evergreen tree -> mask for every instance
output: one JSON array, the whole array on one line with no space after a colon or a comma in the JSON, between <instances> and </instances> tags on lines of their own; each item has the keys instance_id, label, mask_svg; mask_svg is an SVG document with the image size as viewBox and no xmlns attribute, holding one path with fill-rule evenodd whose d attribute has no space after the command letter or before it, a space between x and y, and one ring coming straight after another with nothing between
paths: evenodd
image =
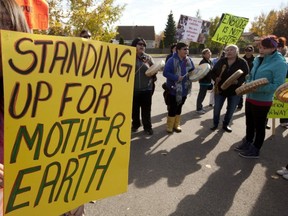
<instances>
[{"instance_id":1,"label":"evergreen tree","mask_svg":"<svg viewBox=\"0 0 288 216\"><path fill-rule=\"evenodd\" d=\"M164 44L165 48L171 47L170 46L170 45L176 42L176 37L175 39L176 31L176 25L174 20L172 10L168 16L168 18L165 30L164 31Z\"/></svg>"}]
</instances>

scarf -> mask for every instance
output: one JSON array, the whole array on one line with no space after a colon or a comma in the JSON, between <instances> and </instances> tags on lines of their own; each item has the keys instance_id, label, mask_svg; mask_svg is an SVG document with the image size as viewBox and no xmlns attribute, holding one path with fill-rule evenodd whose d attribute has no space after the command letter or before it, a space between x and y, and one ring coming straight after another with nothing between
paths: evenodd
<instances>
[{"instance_id":1,"label":"scarf","mask_svg":"<svg viewBox=\"0 0 288 216\"><path fill-rule=\"evenodd\" d=\"M182 97L183 87L182 82L186 82L184 84L184 88L187 89L188 93L189 94L190 94L192 85L192 82L188 79L184 77L182 81L177 81L175 85L176 91L176 101L177 105L180 105L182 102ZM190 63L188 58L186 58L182 61L181 65L179 60L176 61L175 68L175 74L179 76L180 78L182 70L183 68L186 72L186 76L188 76L188 72L192 69L192 64Z\"/></svg>"}]
</instances>

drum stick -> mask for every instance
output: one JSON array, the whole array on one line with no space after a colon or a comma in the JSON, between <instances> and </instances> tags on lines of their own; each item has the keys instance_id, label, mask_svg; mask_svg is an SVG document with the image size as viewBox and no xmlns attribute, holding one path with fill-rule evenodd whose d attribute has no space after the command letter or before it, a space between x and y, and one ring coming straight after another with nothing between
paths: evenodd
<instances>
[{"instance_id":1,"label":"drum stick","mask_svg":"<svg viewBox=\"0 0 288 216\"><path fill-rule=\"evenodd\" d=\"M218 88L219 79L217 79L218 78L222 79L221 78L221 77L226 68L226 64L225 64L223 65L222 66L220 75L216 78L216 79L215 82L215 94L218 94L219 92L219 86Z\"/></svg>"},{"instance_id":2,"label":"drum stick","mask_svg":"<svg viewBox=\"0 0 288 216\"><path fill-rule=\"evenodd\" d=\"M272 135L275 135L275 118L273 118L272 121Z\"/></svg>"}]
</instances>

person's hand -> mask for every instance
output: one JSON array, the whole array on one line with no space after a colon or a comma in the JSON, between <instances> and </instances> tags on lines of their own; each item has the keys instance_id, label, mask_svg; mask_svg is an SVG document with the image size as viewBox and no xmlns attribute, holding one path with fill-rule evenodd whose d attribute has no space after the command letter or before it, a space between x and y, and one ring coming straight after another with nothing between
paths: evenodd
<instances>
[{"instance_id":1,"label":"person's hand","mask_svg":"<svg viewBox=\"0 0 288 216\"><path fill-rule=\"evenodd\" d=\"M0 163L0 187L3 188L4 184L4 165Z\"/></svg>"},{"instance_id":2,"label":"person's hand","mask_svg":"<svg viewBox=\"0 0 288 216\"><path fill-rule=\"evenodd\" d=\"M179 76L178 78L178 82L181 82L183 80L184 76Z\"/></svg>"},{"instance_id":3,"label":"person's hand","mask_svg":"<svg viewBox=\"0 0 288 216\"><path fill-rule=\"evenodd\" d=\"M238 83L238 80L236 80L232 83L235 85L239 84Z\"/></svg>"}]
</instances>

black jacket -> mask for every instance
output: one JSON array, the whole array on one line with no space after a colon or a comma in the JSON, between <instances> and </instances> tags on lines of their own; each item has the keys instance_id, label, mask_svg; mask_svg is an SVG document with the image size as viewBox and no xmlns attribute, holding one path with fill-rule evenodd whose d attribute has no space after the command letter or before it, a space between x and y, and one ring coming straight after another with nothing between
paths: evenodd
<instances>
[{"instance_id":1,"label":"black jacket","mask_svg":"<svg viewBox=\"0 0 288 216\"><path fill-rule=\"evenodd\" d=\"M211 83L211 69L206 76L199 80L200 85L202 83L209 83L207 84ZM206 63L208 63L211 67L212 70L213 64L211 60L207 60L204 58L200 61L199 65Z\"/></svg>"},{"instance_id":2,"label":"black jacket","mask_svg":"<svg viewBox=\"0 0 288 216\"><path fill-rule=\"evenodd\" d=\"M239 87L244 83L246 75L248 74L249 70L249 68L247 62L243 58L239 57L237 57L236 61L229 67L228 65L227 58L224 58L220 59L212 69L211 74L213 80L215 81L217 77L219 77L221 73L222 67L225 63L226 67L226 68L222 74L221 78L222 79L218 82L217 87L219 90L219 94L225 96L231 96L236 95L235 90L235 89ZM226 89L222 91L221 86L233 73L240 69L244 72L243 75L238 78L238 83L230 86Z\"/></svg>"}]
</instances>

